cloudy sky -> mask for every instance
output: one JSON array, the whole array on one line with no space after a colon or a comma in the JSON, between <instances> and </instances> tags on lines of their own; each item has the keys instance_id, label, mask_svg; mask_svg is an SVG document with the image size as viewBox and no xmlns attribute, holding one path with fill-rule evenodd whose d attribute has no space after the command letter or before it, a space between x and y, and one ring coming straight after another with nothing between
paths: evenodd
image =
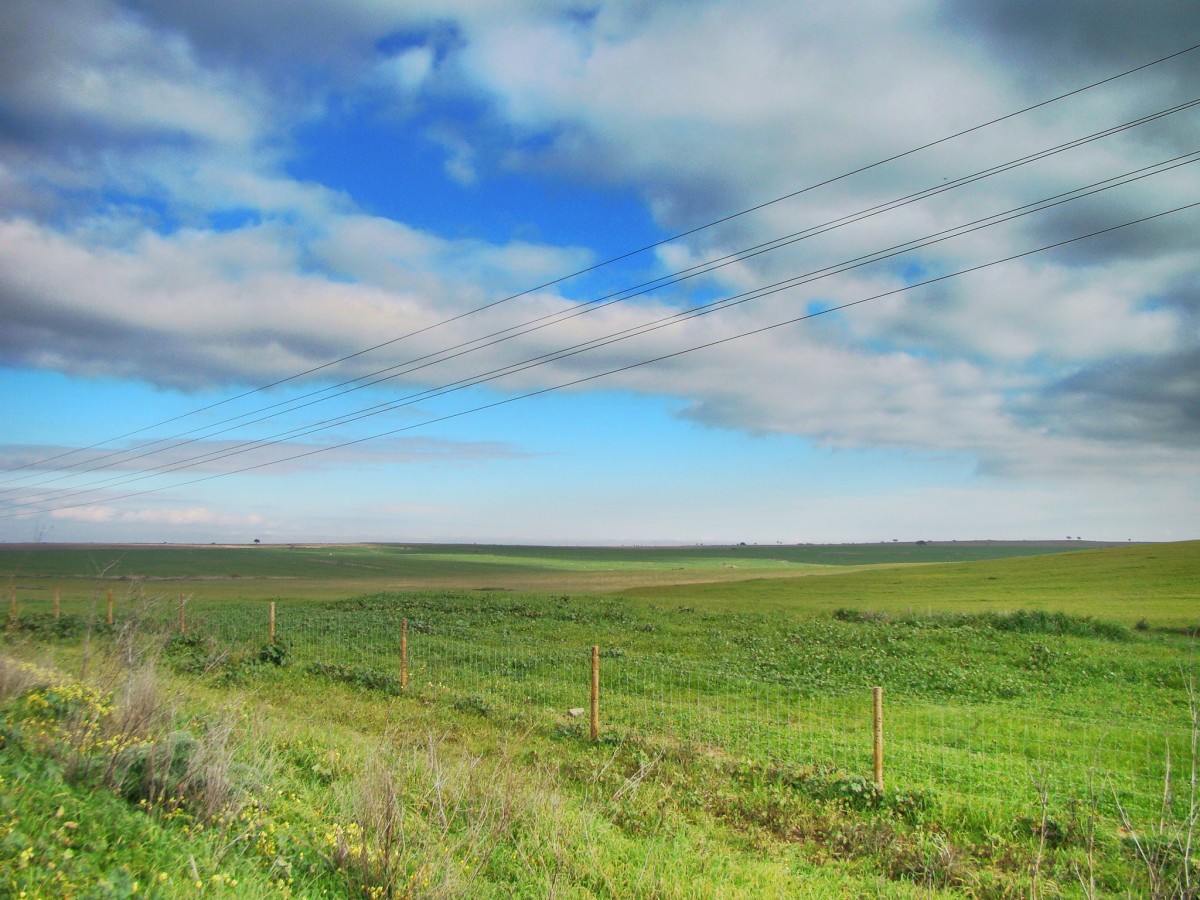
<instances>
[{"instance_id":1,"label":"cloudy sky","mask_svg":"<svg viewBox=\"0 0 1200 900\"><path fill-rule=\"evenodd\" d=\"M1200 156L1200 49L1200 11L1193 3L871 0L865 2L561 0L258 0L7 0L0 40L0 539L143 541L360 540L590 543L1055 538L1169 540L1200 534Z\"/></svg>"}]
</instances>

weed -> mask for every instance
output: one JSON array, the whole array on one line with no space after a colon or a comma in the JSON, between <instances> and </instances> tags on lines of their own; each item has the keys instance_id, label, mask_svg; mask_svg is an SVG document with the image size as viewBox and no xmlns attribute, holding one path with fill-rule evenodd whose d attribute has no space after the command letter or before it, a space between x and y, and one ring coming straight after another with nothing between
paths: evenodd
<instances>
[{"instance_id":1,"label":"weed","mask_svg":"<svg viewBox=\"0 0 1200 900\"><path fill-rule=\"evenodd\" d=\"M78 639L88 627L88 621L81 615L61 615L56 619L51 613L24 613L13 624L14 630L43 639Z\"/></svg>"},{"instance_id":2,"label":"weed","mask_svg":"<svg viewBox=\"0 0 1200 900\"><path fill-rule=\"evenodd\" d=\"M358 687L391 695L399 695L404 693L399 677L370 667L354 667L337 664L314 662L305 666L305 672L334 681L353 685Z\"/></svg>"},{"instance_id":3,"label":"weed","mask_svg":"<svg viewBox=\"0 0 1200 900\"><path fill-rule=\"evenodd\" d=\"M259 662L276 666L282 666L287 664L291 656L291 649L285 642L277 641L263 646L259 650L256 657Z\"/></svg>"},{"instance_id":4,"label":"weed","mask_svg":"<svg viewBox=\"0 0 1200 900\"><path fill-rule=\"evenodd\" d=\"M866 612L852 608L839 608L834 611L833 616L836 620L846 622L887 622L891 620L891 616L885 613L877 612Z\"/></svg>"},{"instance_id":5,"label":"weed","mask_svg":"<svg viewBox=\"0 0 1200 900\"><path fill-rule=\"evenodd\" d=\"M1196 853L1196 842L1200 825L1200 704L1194 684L1189 684L1190 741L1187 768L1182 796L1178 796L1169 747L1167 748L1162 798L1157 820L1142 829L1119 801L1118 806L1124 827L1127 844L1143 865L1151 898L1190 900L1200 897L1200 860Z\"/></svg>"},{"instance_id":6,"label":"weed","mask_svg":"<svg viewBox=\"0 0 1200 900\"><path fill-rule=\"evenodd\" d=\"M495 712L495 706L483 695L476 693L472 693L456 699L453 703L453 708L461 712L472 713L486 718Z\"/></svg>"},{"instance_id":7,"label":"weed","mask_svg":"<svg viewBox=\"0 0 1200 900\"><path fill-rule=\"evenodd\" d=\"M327 837L326 860L345 878L347 887L364 896L386 898L401 896L470 896L473 882L494 863L500 844L513 845L543 814L547 796L544 790L531 794L520 789L513 757L506 748L487 761L482 755L454 756L431 734L424 744L372 762L351 787L352 821L335 827Z\"/></svg>"}]
</instances>

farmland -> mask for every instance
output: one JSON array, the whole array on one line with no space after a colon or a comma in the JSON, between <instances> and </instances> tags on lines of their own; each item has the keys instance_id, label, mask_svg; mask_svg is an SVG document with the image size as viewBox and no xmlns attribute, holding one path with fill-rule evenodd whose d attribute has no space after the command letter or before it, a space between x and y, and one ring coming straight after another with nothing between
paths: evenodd
<instances>
[{"instance_id":1,"label":"farmland","mask_svg":"<svg viewBox=\"0 0 1200 900\"><path fill-rule=\"evenodd\" d=\"M325 600L379 590L501 587L507 590L601 592L644 586L739 581L755 578L790 578L811 573L844 574L862 567L989 560L1068 552L1105 546L1074 541L1054 542L961 542L918 544L725 546L670 548L515 547L478 545L305 545L87 546L30 544L0 546L0 575L38 595L56 589L83 596L97 584L118 580L146 582L167 591L181 590L196 596L222 599L289 596Z\"/></svg>"},{"instance_id":2,"label":"farmland","mask_svg":"<svg viewBox=\"0 0 1200 900\"><path fill-rule=\"evenodd\" d=\"M1089 896L1183 892L1198 877L1186 838L1193 813L1187 784L1194 734L1189 697L1200 608L1200 543L1099 546L1071 542L661 548L528 548L424 545L121 547L10 546L0 550L0 571L20 607L6 634L3 783L13 787L0 814L0 884L36 897L112 884L116 895L313 896L765 896ZM882 792L872 781L871 691L884 687L888 779ZM589 740L587 717L567 712L588 705L588 649L600 646L600 739ZM145 753L170 753L183 733L195 748L175 776L148 777ZM117 726L137 684L155 698L135 741ZM224 801L187 761L224 759ZM111 743L61 739L84 719ZM110 698L86 715L88 685ZM268 642L268 603L274 603L277 641ZM403 680L397 650L406 622ZM111 592L115 623L103 621Z\"/></svg>"}]
</instances>

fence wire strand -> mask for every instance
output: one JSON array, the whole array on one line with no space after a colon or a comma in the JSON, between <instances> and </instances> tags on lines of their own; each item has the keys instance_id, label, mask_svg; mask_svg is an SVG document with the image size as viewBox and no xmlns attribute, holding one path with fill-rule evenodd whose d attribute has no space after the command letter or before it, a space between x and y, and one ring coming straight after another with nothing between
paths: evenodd
<instances>
[{"instance_id":1,"label":"fence wire strand","mask_svg":"<svg viewBox=\"0 0 1200 900\"><path fill-rule=\"evenodd\" d=\"M1120 810L1150 815L1161 812L1169 760L1175 760L1176 779L1193 754L1192 725L1184 715L1176 722L1142 712L1097 716L1066 709L1055 714L1026 712L1012 702L953 702L891 690L885 683L886 783L890 793L925 792L966 804L984 799L998 807L1028 808L1042 792L1059 810L1087 797L1115 820ZM872 770L871 684L851 684L823 693L797 688L782 678L759 677L672 656L628 653L614 648L600 648L600 718L603 739L650 741L808 772L867 778ZM444 699L460 711L544 725L564 734L586 735L590 695L590 645L548 647L516 634L492 634L493 643L484 643L477 632L454 621L407 619L407 694ZM354 606L278 602L275 639L292 664L314 673L349 675L364 684L400 685L401 606L363 616ZM135 604L127 599L116 605L118 622L139 621L169 633L185 630L186 637L229 653L260 653L269 642L266 603L185 603L182 620L176 602ZM108 611L105 597L63 602L61 614L78 616L100 629ZM49 602L24 606L18 615L49 616Z\"/></svg>"}]
</instances>

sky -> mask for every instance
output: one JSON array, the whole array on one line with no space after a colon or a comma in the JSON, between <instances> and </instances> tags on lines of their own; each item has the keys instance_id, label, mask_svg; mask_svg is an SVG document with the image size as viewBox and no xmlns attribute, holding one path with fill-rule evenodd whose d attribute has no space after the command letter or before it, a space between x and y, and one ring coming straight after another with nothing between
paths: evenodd
<instances>
[{"instance_id":1,"label":"sky","mask_svg":"<svg viewBox=\"0 0 1200 900\"><path fill-rule=\"evenodd\" d=\"M611 544L1011 539L1178 540L1200 537L1200 105L1200 8L1174 0L1063 2L1024 0L694 0L690 2L395 0L8 0L0 25L0 540L130 542L368 541Z\"/></svg>"}]
</instances>

